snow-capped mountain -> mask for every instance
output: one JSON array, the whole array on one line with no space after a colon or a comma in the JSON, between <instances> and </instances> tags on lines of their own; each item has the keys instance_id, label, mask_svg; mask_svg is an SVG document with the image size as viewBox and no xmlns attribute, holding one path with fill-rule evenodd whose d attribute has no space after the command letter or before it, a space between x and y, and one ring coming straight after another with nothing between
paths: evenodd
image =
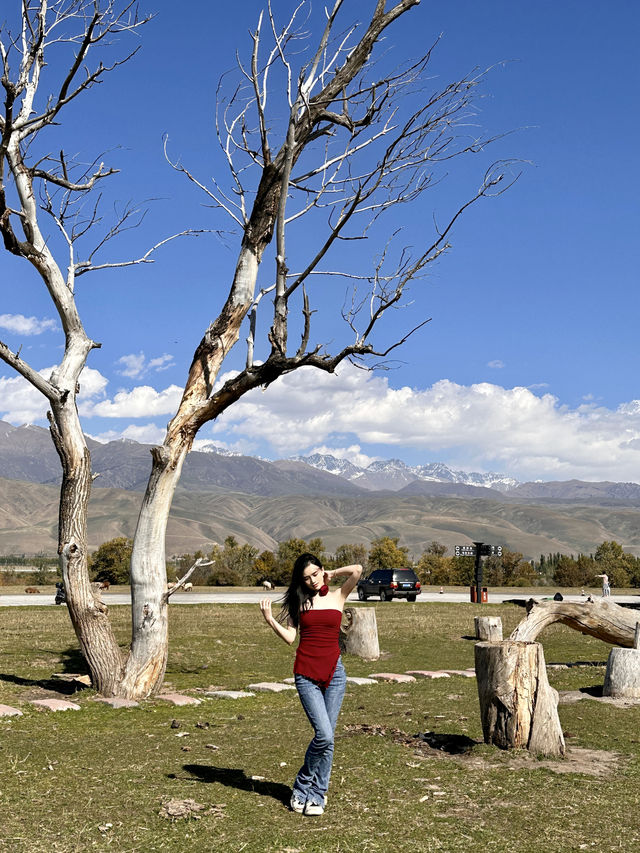
<instances>
[{"instance_id":1,"label":"snow-capped mountain","mask_svg":"<svg viewBox=\"0 0 640 853\"><path fill-rule=\"evenodd\" d=\"M198 452L210 453L227 457L238 457L242 455L241 453L223 448L210 442L200 445L196 448Z\"/></svg>"},{"instance_id":2,"label":"snow-capped mountain","mask_svg":"<svg viewBox=\"0 0 640 853\"><path fill-rule=\"evenodd\" d=\"M401 460L395 459L375 461L365 468L356 465L346 460L337 458L328 454L315 454L308 456L298 456L294 459L321 470L347 479L366 489L373 490L386 490L398 491L413 482L420 481L469 485L493 489L505 493L519 485L518 481L503 474L493 473L466 472L452 469L442 463L430 463L418 466L409 466Z\"/></svg>"}]
</instances>

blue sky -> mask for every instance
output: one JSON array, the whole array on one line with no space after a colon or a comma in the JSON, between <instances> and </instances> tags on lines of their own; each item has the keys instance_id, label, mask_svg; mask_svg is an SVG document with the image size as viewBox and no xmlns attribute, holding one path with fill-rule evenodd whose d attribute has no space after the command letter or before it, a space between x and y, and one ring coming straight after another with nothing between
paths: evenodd
<instances>
[{"instance_id":1,"label":"blue sky","mask_svg":"<svg viewBox=\"0 0 640 853\"><path fill-rule=\"evenodd\" d=\"M459 468L502 471L520 479L640 480L640 368L637 338L639 246L637 142L639 73L635 59L640 11L634 2L456 2L435 4L424 1L387 32L384 61L399 63L419 54L441 34L429 73L444 83L475 69L491 68L482 85L477 123L488 135L514 131L474 157L450 164L448 179L397 218L387 219L372 244L359 248L358 264L369 266L387 232L404 227L402 239L416 246L427 237L435 214L440 221L477 188L486 167L497 158L521 159L522 176L506 195L476 204L455 228L451 249L412 290L410 306L394 314L384 332L382 342L428 316L432 320L399 351L392 370L371 374L345 367L335 378L303 371L251 395L199 434L200 440L271 458L322 450L360 462L394 456L414 465L438 460ZM231 230L232 223L164 162L161 138L168 133L170 153L206 182L211 175L228 184L212 130L216 88L220 74L233 67L236 48L245 57L262 3L211 4L198 0L184 6L157 0L141 7L157 15L140 33L141 52L67 112L42 149L77 151L87 158L105 150L104 160L121 170L104 191L108 206L154 199L141 226L112 247L109 260L138 256L158 240L186 228ZM158 442L175 408L194 348L222 302L235 261L239 237L230 233L178 239L158 252L154 264L88 275L78 281L78 301L88 334L103 345L90 356L81 405L86 433L103 440L122 437ZM0 254L0 338L42 370L60 358L61 331L41 285L24 263ZM0 418L13 423L44 422L44 403L4 366L0 365ZM341 292L332 282L312 294L318 313L318 340L343 340L335 307ZM296 261L313 245L313 229L297 230ZM346 2L346 18L364 18L374 2ZM224 369L238 369L245 355L240 343ZM266 257L260 283L273 277L273 261ZM293 5L281 1L276 8L282 14ZM46 73L59 72L54 56Z\"/></svg>"}]
</instances>

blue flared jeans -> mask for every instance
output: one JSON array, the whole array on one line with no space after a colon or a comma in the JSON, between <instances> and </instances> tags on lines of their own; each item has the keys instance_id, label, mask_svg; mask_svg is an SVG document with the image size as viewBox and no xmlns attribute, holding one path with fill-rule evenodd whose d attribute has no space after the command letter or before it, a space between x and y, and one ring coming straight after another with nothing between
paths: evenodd
<instances>
[{"instance_id":1,"label":"blue flared jeans","mask_svg":"<svg viewBox=\"0 0 640 853\"><path fill-rule=\"evenodd\" d=\"M340 658L329 686L324 688L302 675L295 675L295 684L302 705L315 733L307 749L303 766L298 773L292 790L299 801L322 805L329 786L334 750L334 736L336 724L343 700L346 686L346 673Z\"/></svg>"}]
</instances>

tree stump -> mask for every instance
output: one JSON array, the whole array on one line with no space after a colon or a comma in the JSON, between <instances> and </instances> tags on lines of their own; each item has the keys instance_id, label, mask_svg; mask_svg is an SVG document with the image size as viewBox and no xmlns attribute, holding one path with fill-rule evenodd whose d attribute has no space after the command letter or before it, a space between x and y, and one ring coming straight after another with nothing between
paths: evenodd
<instances>
[{"instance_id":1,"label":"tree stump","mask_svg":"<svg viewBox=\"0 0 640 853\"><path fill-rule=\"evenodd\" d=\"M503 640L503 634L501 618L497 616L474 616L474 622L476 639L480 641L499 642Z\"/></svg>"},{"instance_id":2,"label":"tree stump","mask_svg":"<svg viewBox=\"0 0 640 853\"><path fill-rule=\"evenodd\" d=\"M540 644L508 640L500 643L481 642L475 645L475 663L484 741L504 749L527 749L533 753L548 756L560 756L565 754L565 743L557 711L558 694L548 683L543 649Z\"/></svg>"},{"instance_id":3,"label":"tree stump","mask_svg":"<svg viewBox=\"0 0 640 853\"><path fill-rule=\"evenodd\" d=\"M611 649L608 660L603 689L603 695L615 698L640 698L640 650L616 647Z\"/></svg>"},{"instance_id":4,"label":"tree stump","mask_svg":"<svg viewBox=\"0 0 640 853\"><path fill-rule=\"evenodd\" d=\"M344 610L340 634L340 645L341 651L358 656L366 660L377 660L380 656L380 651L378 638L376 614L374 608L369 607L353 608L349 607Z\"/></svg>"},{"instance_id":5,"label":"tree stump","mask_svg":"<svg viewBox=\"0 0 640 853\"><path fill-rule=\"evenodd\" d=\"M603 690L603 695L615 698L640 698L640 623L637 623L635 633L633 648L612 648L608 659Z\"/></svg>"}]
</instances>

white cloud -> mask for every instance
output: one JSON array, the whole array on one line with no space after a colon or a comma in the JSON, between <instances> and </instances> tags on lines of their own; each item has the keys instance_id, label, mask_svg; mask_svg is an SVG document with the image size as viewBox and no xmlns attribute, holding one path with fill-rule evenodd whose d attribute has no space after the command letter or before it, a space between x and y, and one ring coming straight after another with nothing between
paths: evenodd
<instances>
[{"instance_id":1,"label":"white cloud","mask_svg":"<svg viewBox=\"0 0 640 853\"><path fill-rule=\"evenodd\" d=\"M635 439L640 439L640 401L632 401L612 410L586 403L571 410L549 393L538 396L525 387L506 388L486 382L464 387L445 379L426 389L391 388L387 377L344 366L335 377L303 368L277 381L264 392L252 391L221 416L213 427L212 434L229 439L242 437L268 441L279 456L307 453L312 448L372 443L389 445L389 454L403 447L424 453L425 461L443 460L457 467L472 467L477 470L500 469L521 479L562 479L566 478L630 480L640 481L640 453Z\"/></svg>"},{"instance_id":2,"label":"white cloud","mask_svg":"<svg viewBox=\"0 0 640 853\"><path fill-rule=\"evenodd\" d=\"M136 378L143 372L145 361L144 353L141 352L137 354L131 354L125 355L116 361L116 364L123 366L117 372L124 376L132 378Z\"/></svg>"},{"instance_id":3,"label":"white cloud","mask_svg":"<svg viewBox=\"0 0 640 853\"><path fill-rule=\"evenodd\" d=\"M47 318L39 319L33 316L27 317L21 314L0 314L0 328L4 329L10 332L24 336L32 336L41 334L46 331L52 331L58 328L58 324L55 320Z\"/></svg>"},{"instance_id":4,"label":"white cloud","mask_svg":"<svg viewBox=\"0 0 640 853\"><path fill-rule=\"evenodd\" d=\"M169 354L164 354L161 356L150 360L148 364L148 369L158 372L164 371L174 365L174 361L173 356Z\"/></svg>"},{"instance_id":5,"label":"white cloud","mask_svg":"<svg viewBox=\"0 0 640 853\"><path fill-rule=\"evenodd\" d=\"M46 413L49 406L45 397L21 376L16 375L11 377L0 377L0 417L4 420L16 425L46 421ZM85 408L94 406L95 398L103 394L108 381L100 372L85 366L80 377L80 392L78 396L78 406L81 413ZM40 375L46 378L50 376L56 366L50 366L39 371Z\"/></svg>"},{"instance_id":6,"label":"white cloud","mask_svg":"<svg viewBox=\"0 0 640 853\"><path fill-rule=\"evenodd\" d=\"M497 369L501 369L505 367L505 363L502 360L498 359L494 359L496 360L489 361L486 365L490 368Z\"/></svg>"},{"instance_id":7,"label":"white cloud","mask_svg":"<svg viewBox=\"0 0 640 853\"><path fill-rule=\"evenodd\" d=\"M116 365L120 365L119 374L130 378L140 378L151 372L158 372L166 370L174 365L174 360L172 355L166 353L158 357L152 358L147 362L145 354L142 352L124 355L116 361Z\"/></svg>"},{"instance_id":8,"label":"white cloud","mask_svg":"<svg viewBox=\"0 0 640 853\"><path fill-rule=\"evenodd\" d=\"M151 417L162 415L173 414L177 408L184 389L176 385L172 385L161 391L156 391L153 387L144 385L136 387L129 391L123 390L118 392L112 400L103 400L86 408L83 414L109 418L130 418Z\"/></svg>"},{"instance_id":9,"label":"white cloud","mask_svg":"<svg viewBox=\"0 0 640 853\"><path fill-rule=\"evenodd\" d=\"M101 443L106 443L123 439L128 439L145 444L158 444L162 443L165 434L165 430L152 423L141 425L130 425L122 430L110 430L96 434L86 433L93 439Z\"/></svg>"},{"instance_id":10,"label":"white cloud","mask_svg":"<svg viewBox=\"0 0 640 853\"><path fill-rule=\"evenodd\" d=\"M247 453L281 457L323 451L365 466L381 455L420 456L424 462L439 461L467 470L498 470L522 479L568 479L640 481L640 400L629 401L612 410L591 401L570 409L552 395L523 387L506 388L489 382L465 386L444 379L425 389L391 387L388 374L367 373L345 364L335 376L305 367L282 378L264 391L254 390L242 398L214 422L196 446L208 442ZM100 372L87 367L81 376L80 412L86 419L95 417L124 419L121 430L96 430L98 441L125 437L151 444L161 441L165 429L150 421L159 416L174 415L184 390L175 384L159 390L144 384L106 398L107 380ZM20 377L0 377L0 417L14 424L43 421L47 407L44 398ZM218 387L233 374L220 376ZM133 419L146 419L145 424L132 424ZM375 457L368 446L375 445Z\"/></svg>"},{"instance_id":11,"label":"white cloud","mask_svg":"<svg viewBox=\"0 0 640 853\"><path fill-rule=\"evenodd\" d=\"M8 377L0 377L0 415L1 419L17 426L26 423L35 423L45 419L48 403L41 393L20 376Z\"/></svg>"}]
</instances>

